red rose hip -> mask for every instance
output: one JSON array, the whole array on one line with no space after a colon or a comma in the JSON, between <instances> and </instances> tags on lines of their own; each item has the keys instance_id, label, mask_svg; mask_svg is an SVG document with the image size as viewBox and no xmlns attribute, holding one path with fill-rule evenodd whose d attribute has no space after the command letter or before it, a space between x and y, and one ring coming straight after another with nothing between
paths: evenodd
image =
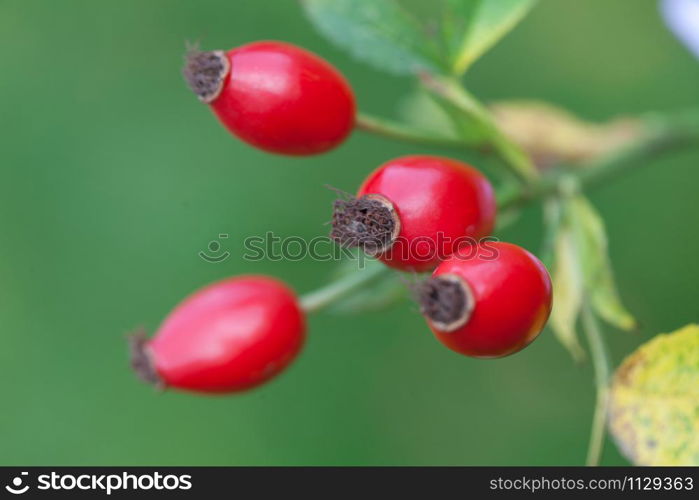
<instances>
[{"instance_id":1,"label":"red rose hip","mask_svg":"<svg viewBox=\"0 0 699 500\"><path fill-rule=\"evenodd\" d=\"M449 348L464 355L481 358L492 358L505 356L521 350L534 340L544 327L550 313L552 304L552 288L549 275L543 264L533 255L519 246L500 242L485 242L470 248L462 248L450 258L437 267L432 276L419 287L419 299L422 312L437 339Z\"/></svg>"},{"instance_id":2,"label":"red rose hip","mask_svg":"<svg viewBox=\"0 0 699 500\"><path fill-rule=\"evenodd\" d=\"M132 365L141 378L159 387L171 387L198 392L221 393L242 391L258 385L277 375L296 357L304 342L305 320L295 295L281 282L265 276L243 276L216 282L194 293L177 306L164 321L152 340L136 335L132 340Z\"/></svg>"},{"instance_id":3,"label":"red rose hip","mask_svg":"<svg viewBox=\"0 0 699 500\"><path fill-rule=\"evenodd\" d=\"M190 51L183 73L190 87L202 101L208 103L221 122L237 137L258 148L273 153L289 155L313 155L333 149L345 140L354 127L356 111L354 95L348 82L333 66L317 55L291 44L273 41L262 41L248 44L228 51Z\"/></svg>"},{"instance_id":4,"label":"red rose hip","mask_svg":"<svg viewBox=\"0 0 699 500\"><path fill-rule=\"evenodd\" d=\"M336 200L331 237L341 245L358 246L370 254L375 255L389 266L402 270L421 272L433 269L439 262L450 255L461 245L474 243L491 232L495 223L496 204L492 185L478 170L464 163L444 157L415 155L396 158L382 165L367 178L358 191L357 198Z\"/></svg>"}]
</instances>

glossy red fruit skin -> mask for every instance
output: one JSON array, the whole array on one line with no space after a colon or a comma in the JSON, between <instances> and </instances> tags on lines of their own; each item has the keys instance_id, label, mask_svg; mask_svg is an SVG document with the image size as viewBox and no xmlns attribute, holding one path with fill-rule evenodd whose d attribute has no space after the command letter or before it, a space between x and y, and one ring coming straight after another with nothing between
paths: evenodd
<instances>
[{"instance_id":1,"label":"glossy red fruit skin","mask_svg":"<svg viewBox=\"0 0 699 500\"><path fill-rule=\"evenodd\" d=\"M462 278L470 288L475 302L475 306L466 324L453 332L442 332L430 326L438 340L451 349L465 355L480 358L495 358L510 355L524 348L534 340L544 327L551 311L552 303L552 287L549 275L545 267L534 255L517 245L501 242L488 242L478 246L477 258L466 258L475 254L474 249L462 249L435 270L433 276L453 274ZM497 258L491 261L493 250L497 251Z\"/></svg>"},{"instance_id":2,"label":"glossy red fruit skin","mask_svg":"<svg viewBox=\"0 0 699 500\"><path fill-rule=\"evenodd\" d=\"M379 255L379 259L391 267L401 270L422 272L434 269L441 259L448 257L466 237L478 239L490 234L494 226L497 208L493 189L487 178L474 168L464 163L448 158L436 156L412 155L394 159L380 166L364 182L356 195L377 194L381 195L392 203L400 220L400 233L391 248Z\"/></svg>"},{"instance_id":3,"label":"glossy red fruit skin","mask_svg":"<svg viewBox=\"0 0 699 500\"><path fill-rule=\"evenodd\" d=\"M355 99L351 87L341 73L319 56L291 44L274 41L253 42L226 52L230 65L230 69L219 95L210 105L221 122L235 135L244 141L258 148L272 153L301 156L322 153L334 148L345 140L354 127L356 111Z\"/></svg>"},{"instance_id":4,"label":"glossy red fruit skin","mask_svg":"<svg viewBox=\"0 0 699 500\"><path fill-rule=\"evenodd\" d=\"M193 391L211 393L238 392L257 386L278 374L294 359L302 347L305 336L305 319L294 293L278 280L262 276L242 276L216 282L192 294L176 307L165 320L154 337L146 346L156 371L166 386Z\"/></svg>"}]
</instances>

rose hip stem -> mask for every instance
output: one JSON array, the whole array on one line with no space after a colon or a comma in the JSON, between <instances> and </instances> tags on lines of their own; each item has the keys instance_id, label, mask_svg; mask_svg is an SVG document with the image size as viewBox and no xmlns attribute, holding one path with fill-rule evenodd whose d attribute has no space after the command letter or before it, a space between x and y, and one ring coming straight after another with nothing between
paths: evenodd
<instances>
[{"instance_id":1,"label":"rose hip stem","mask_svg":"<svg viewBox=\"0 0 699 500\"><path fill-rule=\"evenodd\" d=\"M377 265L364 270L353 273L336 281L330 283L316 290L301 296L300 300L301 308L307 313L311 313L319 311L371 283L388 273L390 269L384 266Z\"/></svg>"}]
</instances>

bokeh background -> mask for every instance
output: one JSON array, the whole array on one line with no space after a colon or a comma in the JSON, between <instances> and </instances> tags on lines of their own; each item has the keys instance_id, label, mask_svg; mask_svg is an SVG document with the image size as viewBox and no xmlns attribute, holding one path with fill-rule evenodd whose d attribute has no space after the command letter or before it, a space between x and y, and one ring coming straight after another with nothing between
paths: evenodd
<instances>
[{"instance_id":1,"label":"bokeh background","mask_svg":"<svg viewBox=\"0 0 699 500\"><path fill-rule=\"evenodd\" d=\"M152 331L174 304L191 291L212 280L241 273L270 273L290 282L301 293L324 284L334 270L331 262L242 262L242 238L267 231L310 238L325 233L334 194L323 187L326 183L352 192L369 170L396 155L430 151L356 134L342 148L320 158L292 159L266 155L233 140L186 88L179 73L185 40L200 40L205 48L227 48L258 39L281 39L305 46L331 60L352 80L362 110L393 117L402 97L414 87L409 80L388 76L356 62L321 38L306 20L297 2L276 0L174 1L3 0L0 4L0 378L0 464L165 464L495 464L581 464L584 459L594 398L591 366L576 366L549 331L521 354L497 361L468 360L445 349L433 339L413 305L405 300L385 311L346 318L323 313L311 319L307 348L286 375L257 391L238 396L209 398L171 392L160 395L138 381L129 370L125 333L141 325ZM569 108L587 119L603 120L619 114L697 106L699 65L664 28L654 0L542 1L531 16L467 74L467 85L483 99L540 98ZM615 364L645 339L696 320L699 277L697 215L698 151L685 151L637 166L639 171L597 189L591 196L606 217L618 280L626 302L644 325L638 334L607 330ZM498 236L537 251L541 239L540 208L530 207L517 224ZM221 233L231 234L222 244L232 257L220 264L206 263L196 255ZM609 441L602 461L606 464L626 463Z\"/></svg>"}]
</instances>

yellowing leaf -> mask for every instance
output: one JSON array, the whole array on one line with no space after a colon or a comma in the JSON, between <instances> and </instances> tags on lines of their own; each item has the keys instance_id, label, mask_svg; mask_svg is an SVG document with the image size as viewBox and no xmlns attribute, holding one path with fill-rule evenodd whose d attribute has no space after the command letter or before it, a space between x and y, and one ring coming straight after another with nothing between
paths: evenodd
<instances>
[{"instance_id":1,"label":"yellowing leaf","mask_svg":"<svg viewBox=\"0 0 699 500\"><path fill-rule=\"evenodd\" d=\"M637 327L637 321L625 307L622 303L614 281L612 269L610 265L606 265L598 278L597 285L591 292L591 299L592 305L596 313L603 319L612 325L623 330L631 330Z\"/></svg>"},{"instance_id":2,"label":"yellowing leaf","mask_svg":"<svg viewBox=\"0 0 699 500\"><path fill-rule=\"evenodd\" d=\"M582 271L592 306L597 314L603 319L617 328L626 330L633 329L636 325L636 321L623 305L619 296L614 279L612 267L608 254L608 244L605 225L602 218L592 204L584 196L577 196L571 200L570 205L575 222L576 236L582 267Z\"/></svg>"},{"instance_id":3,"label":"yellowing leaf","mask_svg":"<svg viewBox=\"0 0 699 500\"><path fill-rule=\"evenodd\" d=\"M584 358L584 351L579 342L575 326L582 306L584 285L579 265L577 252L572 232L568 227L564 227L558 232L554 247L555 263L552 274L553 290L553 307L549 323L558 339L570 352L573 357L577 360Z\"/></svg>"},{"instance_id":4,"label":"yellowing leaf","mask_svg":"<svg viewBox=\"0 0 699 500\"><path fill-rule=\"evenodd\" d=\"M510 100L491 103L490 108L500 129L534 159L539 168L544 169L563 164L580 166L629 147L649 131L640 120L626 117L603 123L596 123L585 121L566 110L544 102L525 100Z\"/></svg>"},{"instance_id":5,"label":"yellowing leaf","mask_svg":"<svg viewBox=\"0 0 699 500\"><path fill-rule=\"evenodd\" d=\"M669 334L659 335L642 346L625 360L617 371L613 381L610 399L609 428L623 454L636 465L699 465L699 325L693 324Z\"/></svg>"},{"instance_id":6,"label":"yellowing leaf","mask_svg":"<svg viewBox=\"0 0 699 500\"><path fill-rule=\"evenodd\" d=\"M549 201L545 207L546 223L550 233L546 242L544 257L547 261L553 260L554 264L552 276L553 280L554 302L550 323L557 337L578 361L584 354L577 337L576 324L583 302L587 302L592 308L595 314L609 323L621 329L630 329L636 326L635 320L622 304L614 281L612 268L608 254L606 230L602 219L592 204L584 197L573 190L563 201Z\"/></svg>"}]
</instances>

